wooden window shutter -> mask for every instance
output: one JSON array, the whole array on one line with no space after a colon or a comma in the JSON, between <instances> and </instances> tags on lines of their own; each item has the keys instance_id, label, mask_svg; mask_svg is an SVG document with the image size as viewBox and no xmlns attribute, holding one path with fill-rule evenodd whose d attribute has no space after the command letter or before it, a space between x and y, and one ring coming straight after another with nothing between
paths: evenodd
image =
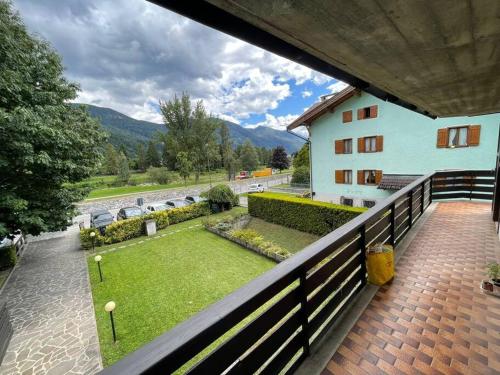
<instances>
[{"instance_id":1,"label":"wooden window shutter","mask_svg":"<svg viewBox=\"0 0 500 375\"><path fill-rule=\"evenodd\" d=\"M469 146L477 146L479 145L480 137L480 130L481 126L479 125L470 125L468 131L468 138L467 142Z\"/></svg>"},{"instance_id":2,"label":"wooden window shutter","mask_svg":"<svg viewBox=\"0 0 500 375\"><path fill-rule=\"evenodd\" d=\"M343 140L335 140L335 154L343 154L344 152L344 144Z\"/></svg>"},{"instance_id":3,"label":"wooden window shutter","mask_svg":"<svg viewBox=\"0 0 500 375\"><path fill-rule=\"evenodd\" d=\"M448 129L446 128L440 128L442 129L438 129L437 136L437 147L440 148L444 148L448 146Z\"/></svg>"},{"instance_id":4,"label":"wooden window shutter","mask_svg":"<svg viewBox=\"0 0 500 375\"><path fill-rule=\"evenodd\" d=\"M378 106L376 105L370 107L370 118L376 118L378 115Z\"/></svg>"},{"instance_id":5,"label":"wooden window shutter","mask_svg":"<svg viewBox=\"0 0 500 375\"><path fill-rule=\"evenodd\" d=\"M382 170L376 170L375 173L375 182L376 184L380 184L381 180L382 180L383 172Z\"/></svg>"},{"instance_id":6,"label":"wooden window shutter","mask_svg":"<svg viewBox=\"0 0 500 375\"><path fill-rule=\"evenodd\" d=\"M344 111L342 114L343 119L343 123L353 122L352 121L352 110L348 111Z\"/></svg>"},{"instance_id":7,"label":"wooden window shutter","mask_svg":"<svg viewBox=\"0 0 500 375\"><path fill-rule=\"evenodd\" d=\"M357 173L357 184L360 185L364 185L364 170L358 170Z\"/></svg>"},{"instance_id":8,"label":"wooden window shutter","mask_svg":"<svg viewBox=\"0 0 500 375\"><path fill-rule=\"evenodd\" d=\"M344 183L344 171L342 170L335 170L335 182L340 184L343 183Z\"/></svg>"},{"instance_id":9,"label":"wooden window shutter","mask_svg":"<svg viewBox=\"0 0 500 375\"><path fill-rule=\"evenodd\" d=\"M364 108L360 108L362 109L358 109L357 112L357 119L360 120L364 119L365 118L364 115Z\"/></svg>"},{"instance_id":10,"label":"wooden window shutter","mask_svg":"<svg viewBox=\"0 0 500 375\"><path fill-rule=\"evenodd\" d=\"M364 138L358 138L358 153L364 153L365 151L365 143Z\"/></svg>"},{"instance_id":11,"label":"wooden window shutter","mask_svg":"<svg viewBox=\"0 0 500 375\"><path fill-rule=\"evenodd\" d=\"M383 136L376 136L376 151L379 152L383 151Z\"/></svg>"}]
</instances>

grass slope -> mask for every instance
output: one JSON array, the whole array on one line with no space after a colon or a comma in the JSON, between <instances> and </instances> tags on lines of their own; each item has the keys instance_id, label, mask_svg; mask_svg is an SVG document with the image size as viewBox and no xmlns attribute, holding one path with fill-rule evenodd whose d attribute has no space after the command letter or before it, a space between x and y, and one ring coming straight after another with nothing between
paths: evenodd
<instances>
[{"instance_id":1,"label":"grass slope","mask_svg":"<svg viewBox=\"0 0 500 375\"><path fill-rule=\"evenodd\" d=\"M192 227L201 224L201 219L197 219L171 226L161 233L170 233L164 237L140 243L145 237L118 244L127 247L102 254L103 258L102 267L105 281L100 284L97 268L93 260L93 256L89 256L88 262L98 330L104 365L108 366L186 319L274 266L273 262L205 230L202 226ZM104 305L111 300L116 301L115 319L118 342L113 345L108 313L104 313ZM106 248L99 248L100 252L115 246L111 245ZM243 209L234 209L235 213Z\"/></svg>"}]
</instances>

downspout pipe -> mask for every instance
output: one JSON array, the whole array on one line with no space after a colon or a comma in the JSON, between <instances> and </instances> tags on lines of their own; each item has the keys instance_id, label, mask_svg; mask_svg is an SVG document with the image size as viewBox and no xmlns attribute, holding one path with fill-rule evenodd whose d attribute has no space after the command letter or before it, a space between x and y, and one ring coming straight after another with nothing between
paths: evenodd
<instances>
[{"instance_id":1,"label":"downspout pipe","mask_svg":"<svg viewBox=\"0 0 500 375\"><path fill-rule=\"evenodd\" d=\"M312 150L310 138L307 138L293 132L287 128L287 133L291 134L303 140L308 143L309 149L309 160L310 166L309 164L310 176L310 195L312 200L313 198L313 189L312 168ZM306 123L302 124L304 126L309 130L309 129Z\"/></svg>"}]
</instances>

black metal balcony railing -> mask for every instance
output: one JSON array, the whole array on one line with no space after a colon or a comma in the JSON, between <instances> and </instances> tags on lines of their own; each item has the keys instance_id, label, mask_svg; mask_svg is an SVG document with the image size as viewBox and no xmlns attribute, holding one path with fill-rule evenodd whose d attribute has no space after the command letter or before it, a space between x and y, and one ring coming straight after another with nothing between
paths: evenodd
<instances>
[{"instance_id":1,"label":"black metal balcony railing","mask_svg":"<svg viewBox=\"0 0 500 375\"><path fill-rule=\"evenodd\" d=\"M102 374L113 375L172 373L183 366L191 374L244 374L258 372L270 374L281 372L290 373L295 370L327 331L330 326L366 284L365 248L374 242L387 242L397 245L434 199L464 198L479 199L491 199L494 181L493 171L454 171L431 173L420 178L354 219L306 248L302 251L196 315L172 329L110 367L103 370ZM200 354L229 331L241 326L240 330L226 338L224 342L205 355ZM244 326L241 322L253 314L257 316ZM193 364L193 358L200 356L198 362Z\"/></svg>"}]
</instances>

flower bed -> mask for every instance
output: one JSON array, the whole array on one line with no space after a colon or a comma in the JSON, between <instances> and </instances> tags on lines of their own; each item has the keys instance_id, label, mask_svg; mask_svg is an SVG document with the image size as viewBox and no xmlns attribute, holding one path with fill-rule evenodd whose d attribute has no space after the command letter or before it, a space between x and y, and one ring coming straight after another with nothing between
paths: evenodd
<instances>
[{"instance_id":1,"label":"flower bed","mask_svg":"<svg viewBox=\"0 0 500 375\"><path fill-rule=\"evenodd\" d=\"M204 224L206 229L211 232L238 244L250 250L267 257L279 263L292 255L289 251L273 243L273 242L264 240L262 236L254 230L244 229L251 218L247 215L236 217L237 218L227 217L217 220L207 220Z\"/></svg>"}]
</instances>

